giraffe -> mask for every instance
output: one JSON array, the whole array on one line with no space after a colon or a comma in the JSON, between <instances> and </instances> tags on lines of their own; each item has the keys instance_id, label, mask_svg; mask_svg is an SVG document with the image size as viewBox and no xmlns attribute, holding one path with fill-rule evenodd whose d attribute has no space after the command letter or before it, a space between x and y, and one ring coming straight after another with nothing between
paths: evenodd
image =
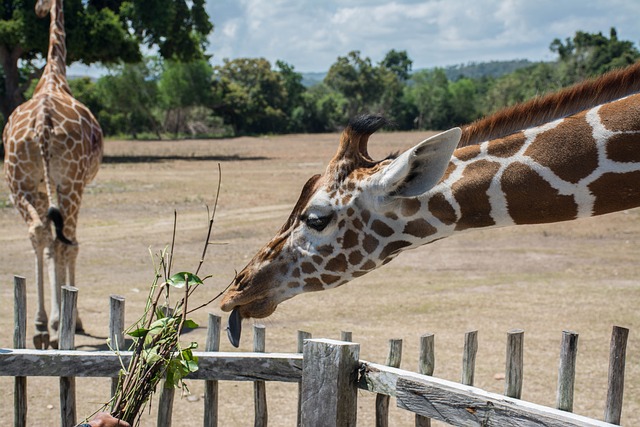
<instances>
[{"instance_id":1,"label":"giraffe","mask_svg":"<svg viewBox=\"0 0 640 427\"><path fill-rule=\"evenodd\" d=\"M83 192L85 185L93 180L98 171L102 158L102 131L96 119L87 108L73 97L66 79L66 51L63 6L63 0L37 0L35 8L36 13L40 18L50 14L49 44L46 65L32 98L18 107L9 118L3 133L5 148L4 172L11 194L11 200L28 226L28 234L35 253L36 270L37 307L33 340L36 348L45 348L57 345L57 336L50 337L44 299L43 271L45 260L49 265L49 276L51 284L51 318L48 324L54 331L58 330L61 288L65 284L75 286L75 267L79 249L76 237L76 225ZM78 317L76 325L78 331L82 331L82 323ZM55 227L55 240L51 230L51 222Z\"/></svg>"},{"instance_id":2,"label":"giraffe","mask_svg":"<svg viewBox=\"0 0 640 427\"><path fill-rule=\"evenodd\" d=\"M639 64L500 112L464 127L451 129L425 140L398 156L375 161L367 153L368 138L386 123L381 116L363 116L351 121L342 133L338 150L322 175L316 175L307 182L288 220L272 240L260 250L234 280L220 302L222 310L231 312L228 330L231 343L238 346L242 319L266 317L274 311L279 303L301 293L324 290L340 286L389 262L402 251L430 243L456 233L473 229L565 221L628 209L640 204L640 68Z\"/></svg>"}]
</instances>

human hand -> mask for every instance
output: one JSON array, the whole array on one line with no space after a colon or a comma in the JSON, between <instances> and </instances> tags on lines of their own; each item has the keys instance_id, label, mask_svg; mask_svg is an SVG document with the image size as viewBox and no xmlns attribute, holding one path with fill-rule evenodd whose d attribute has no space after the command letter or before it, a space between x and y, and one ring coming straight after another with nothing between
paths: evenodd
<instances>
[{"instance_id":1,"label":"human hand","mask_svg":"<svg viewBox=\"0 0 640 427\"><path fill-rule=\"evenodd\" d=\"M104 412L101 412L96 414L94 418L88 424L93 427L131 427L129 423L115 418L108 413Z\"/></svg>"}]
</instances>

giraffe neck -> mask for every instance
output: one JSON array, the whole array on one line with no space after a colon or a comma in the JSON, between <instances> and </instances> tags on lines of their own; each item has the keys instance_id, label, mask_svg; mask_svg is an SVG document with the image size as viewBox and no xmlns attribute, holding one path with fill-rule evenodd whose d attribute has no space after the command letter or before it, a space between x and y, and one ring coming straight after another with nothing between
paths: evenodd
<instances>
[{"instance_id":1,"label":"giraffe neck","mask_svg":"<svg viewBox=\"0 0 640 427\"><path fill-rule=\"evenodd\" d=\"M66 36L64 23L63 0L54 0L51 7L50 12L49 44L47 58L47 62L39 83L36 88L36 93L42 90L46 87L48 91L63 91L71 94L66 77Z\"/></svg>"},{"instance_id":2,"label":"giraffe neck","mask_svg":"<svg viewBox=\"0 0 640 427\"><path fill-rule=\"evenodd\" d=\"M404 226L420 238L421 245L460 231L477 228L557 222L604 214L640 206L640 93L616 101L601 105L571 116L501 138L457 149L444 178L434 189L422 196L404 201L401 210L412 215L413 227Z\"/></svg>"}]
</instances>

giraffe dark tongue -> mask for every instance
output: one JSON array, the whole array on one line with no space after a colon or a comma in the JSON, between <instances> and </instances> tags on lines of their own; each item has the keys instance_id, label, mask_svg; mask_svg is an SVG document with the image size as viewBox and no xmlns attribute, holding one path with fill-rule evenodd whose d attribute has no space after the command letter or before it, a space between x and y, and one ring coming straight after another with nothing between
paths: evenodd
<instances>
[{"instance_id":1,"label":"giraffe dark tongue","mask_svg":"<svg viewBox=\"0 0 640 427\"><path fill-rule=\"evenodd\" d=\"M235 348L239 347L241 334L242 324L242 318L237 307L232 310L230 315L228 324L227 329L227 334L229 339L231 343Z\"/></svg>"}]
</instances>

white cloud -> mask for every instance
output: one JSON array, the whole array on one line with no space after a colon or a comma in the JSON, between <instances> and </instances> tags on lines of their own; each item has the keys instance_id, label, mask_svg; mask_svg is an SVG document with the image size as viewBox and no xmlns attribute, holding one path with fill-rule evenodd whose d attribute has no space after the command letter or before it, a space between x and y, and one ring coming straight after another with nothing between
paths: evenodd
<instances>
[{"instance_id":1,"label":"white cloud","mask_svg":"<svg viewBox=\"0 0 640 427\"><path fill-rule=\"evenodd\" d=\"M221 63L224 57L265 57L273 63L278 59L285 60L301 71L326 71L337 57L346 55L350 50L357 50L377 63L390 49L407 50L416 68L498 59L551 59L554 55L547 49L553 39L570 37L578 30L608 33L610 27L616 27L620 38L639 42L640 28L636 23L640 10L640 3L621 0L595 0L588 2L580 0L456 0L396 1L382 0L208 0L207 9L216 27L211 37L209 51L214 54L214 63Z\"/></svg>"}]
</instances>

